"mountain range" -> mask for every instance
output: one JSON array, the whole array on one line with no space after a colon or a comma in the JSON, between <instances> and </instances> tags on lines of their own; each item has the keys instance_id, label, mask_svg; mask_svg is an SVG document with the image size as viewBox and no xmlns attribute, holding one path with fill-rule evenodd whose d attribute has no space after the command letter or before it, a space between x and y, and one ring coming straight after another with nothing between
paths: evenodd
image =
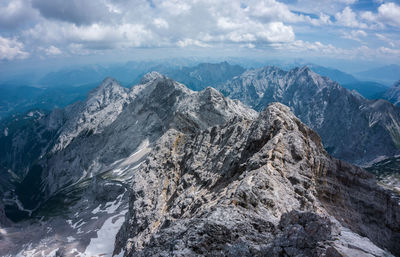
<instances>
[{"instance_id":1,"label":"mountain range","mask_svg":"<svg viewBox=\"0 0 400 257\"><path fill-rule=\"evenodd\" d=\"M393 156L399 153L400 110L385 100L368 100L357 93L346 89L326 77L322 77L312 71L306 66L287 71L272 66L268 66L264 68L247 71L240 76L224 84L217 86L220 91L231 98L237 99L259 111L263 110L270 102L280 102L290 107L296 116L306 124L318 132L327 151L337 158L361 165L366 165L382 158Z\"/></svg>"},{"instance_id":2,"label":"mountain range","mask_svg":"<svg viewBox=\"0 0 400 257\"><path fill-rule=\"evenodd\" d=\"M270 103L260 114L236 100L232 100L210 87L197 93L155 71L144 76L138 85L126 89L109 77L87 95L86 100L48 113L38 111L17 117L1 130L1 177L9 176L11 180L1 184L3 197L0 206L5 204L5 212L0 212L1 226L0 255L12 256L41 254L47 256L169 256L173 255L260 256L267 254L274 256L389 256L400 254L400 211L398 200L393 193L378 186L373 176L360 168L333 158L325 151L318 134L295 117L288 107L278 103ZM299 82L310 76L321 83L325 80L304 68L291 71L300 74ZM8 220L13 217L20 222L14 223Z\"/></svg>"},{"instance_id":3,"label":"mountain range","mask_svg":"<svg viewBox=\"0 0 400 257\"><path fill-rule=\"evenodd\" d=\"M115 77L122 85L126 86L138 83L144 74L151 71L157 71L186 85L193 90L201 90L208 86L216 87L217 85L227 82L247 70L239 65L232 65L226 62L214 63L201 63L195 65L189 62L176 61L178 62L129 62L125 64L107 65L88 65L80 67L65 68L58 71L48 73L38 78L32 75L24 75L25 80L19 81L7 80L0 83L0 119L4 119L13 115L22 114L30 110L39 109L50 111L54 108L62 108L79 100L83 100L91 89L98 85L103 78L109 76ZM389 88L386 86L373 81L359 81L352 75L336 69L321 66L313 64L307 64L308 67L319 75L326 76L339 83L344 87L356 91L365 97L372 100L381 98L388 99L384 95ZM34 79L29 80L30 76ZM290 66L285 66L285 69Z\"/></svg>"},{"instance_id":4,"label":"mountain range","mask_svg":"<svg viewBox=\"0 0 400 257\"><path fill-rule=\"evenodd\" d=\"M399 80L400 69L400 65L394 64L390 64L392 65L388 65L375 68L364 71L359 72L355 74L359 79L364 80L370 80L382 83L386 85L392 85L395 81Z\"/></svg>"}]
</instances>

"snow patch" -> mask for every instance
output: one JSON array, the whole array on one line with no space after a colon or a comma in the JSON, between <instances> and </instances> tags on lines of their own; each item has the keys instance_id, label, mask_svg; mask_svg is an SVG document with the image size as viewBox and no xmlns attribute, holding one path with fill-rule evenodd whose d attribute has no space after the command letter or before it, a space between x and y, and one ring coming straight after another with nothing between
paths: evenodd
<instances>
[{"instance_id":1,"label":"snow patch","mask_svg":"<svg viewBox=\"0 0 400 257\"><path fill-rule=\"evenodd\" d=\"M107 219L101 228L97 232L97 238L92 238L84 253L85 256L109 256L111 257L114 249L115 238L117 234L125 219L125 214L128 210L124 210L124 211L118 214Z\"/></svg>"},{"instance_id":2,"label":"snow patch","mask_svg":"<svg viewBox=\"0 0 400 257\"><path fill-rule=\"evenodd\" d=\"M5 128L4 131L4 136L7 137L8 135L8 128Z\"/></svg>"}]
</instances>

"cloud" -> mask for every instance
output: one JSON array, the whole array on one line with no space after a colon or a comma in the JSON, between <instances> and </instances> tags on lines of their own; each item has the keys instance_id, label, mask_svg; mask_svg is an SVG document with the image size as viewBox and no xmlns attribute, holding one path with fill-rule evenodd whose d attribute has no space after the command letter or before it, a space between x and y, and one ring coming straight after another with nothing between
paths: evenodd
<instances>
[{"instance_id":1,"label":"cloud","mask_svg":"<svg viewBox=\"0 0 400 257\"><path fill-rule=\"evenodd\" d=\"M400 40L394 40L389 37L386 35L378 33L376 33L377 38L385 42L391 46L392 47L400 46Z\"/></svg>"},{"instance_id":2,"label":"cloud","mask_svg":"<svg viewBox=\"0 0 400 257\"><path fill-rule=\"evenodd\" d=\"M344 55L348 55L350 52L347 50L333 46L332 44L324 44L318 41L314 42L305 41L301 40L297 40L292 42L284 44L276 44L272 46L275 48L281 50L296 52L310 53L319 54L323 54L327 56L333 56Z\"/></svg>"},{"instance_id":3,"label":"cloud","mask_svg":"<svg viewBox=\"0 0 400 257\"><path fill-rule=\"evenodd\" d=\"M370 35L383 34L390 36L393 31L388 31L386 26L397 25L398 5L391 3L382 3L375 11L363 12L357 10L357 0L323 0L319 1L301 0L281 2L277 0L108 0L3 0L0 4L0 36L16 39L22 44L21 50L30 49L31 56L38 55L42 56L61 55L65 56L97 54L112 51L118 52L133 48L186 48L203 48L224 47L233 49L238 48L271 48L285 51L284 47L299 52L305 51L323 55L330 55L334 53L346 53L345 49L336 47L341 37L356 40L370 47L372 41ZM397 46L386 41L389 47L396 49ZM11 28L5 33L1 28L6 26ZM344 27L350 27L349 32L343 33ZM385 28L385 31L372 31L378 28ZM375 46L375 50L385 43ZM394 43L397 36L392 36ZM28 17L24 22L24 16Z\"/></svg>"},{"instance_id":4,"label":"cloud","mask_svg":"<svg viewBox=\"0 0 400 257\"><path fill-rule=\"evenodd\" d=\"M396 49L384 47L380 47L379 49L378 47L378 52L382 54L389 55L400 55L400 49Z\"/></svg>"},{"instance_id":5,"label":"cloud","mask_svg":"<svg viewBox=\"0 0 400 257\"><path fill-rule=\"evenodd\" d=\"M58 55L62 54L61 50L56 47L52 45L53 46L51 46L45 50L46 55Z\"/></svg>"},{"instance_id":6,"label":"cloud","mask_svg":"<svg viewBox=\"0 0 400 257\"><path fill-rule=\"evenodd\" d=\"M24 46L21 42L19 42L15 39L5 38L0 36L0 60L6 60L23 59L27 58L29 55L29 53L23 50Z\"/></svg>"},{"instance_id":7,"label":"cloud","mask_svg":"<svg viewBox=\"0 0 400 257\"><path fill-rule=\"evenodd\" d=\"M361 37L366 37L369 35L363 30L350 30L352 31L348 31L344 32L342 37L348 39L354 40L357 41L362 42Z\"/></svg>"},{"instance_id":8,"label":"cloud","mask_svg":"<svg viewBox=\"0 0 400 257\"><path fill-rule=\"evenodd\" d=\"M21 0L17 0L7 1L3 0L0 4L0 29L13 30L18 28L29 22L33 22L38 16L36 12L32 8L29 2L24 2Z\"/></svg>"},{"instance_id":9,"label":"cloud","mask_svg":"<svg viewBox=\"0 0 400 257\"><path fill-rule=\"evenodd\" d=\"M338 25L347 26L345 27L362 28L366 28L368 27L367 24L363 23L359 21L355 12L348 6L341 12L338 12L335 16L336 20Z\"/></svg>"},{"instance_id":10,"label":"cloud","mask_svg":"<svg viewBox=\"0 0 400 257\"><path fill-rule=\"evenodd\" d=\"M103 21L109 18L112 10L112 5L106 5L105 1L85 0L50 0L52 1L44 0L32 0L32 6L38 10L43 17L57 20L69 22L78 25L89 25L96 22Z\"/></svg>"},{"instance_id":11,"label":"cloud","mask_svg":"<svg viewBox=\"0 0 400 257\"><path fill-rule=\"evenodd\" d=\"M390 2L392 3L386 3L381 5L378 9L378 19L383 22L392 26L400 26L400 6L395 4L395 3Z\"/></svg>"},{"instance_id":12,"label":"cloud","mask_svg":"<svg viewBox=\"0 0 400 257\"><path fill-rule=\"evenodd\" d=\"M399 27L400 25L400 6L395 3L391 2L387 3L384 3L379 6L376 13L370 11L362 12L360 16L360 17L366 21L374 24L378 27L383 28L387 26Z\"/></svg>"}]
</instances>

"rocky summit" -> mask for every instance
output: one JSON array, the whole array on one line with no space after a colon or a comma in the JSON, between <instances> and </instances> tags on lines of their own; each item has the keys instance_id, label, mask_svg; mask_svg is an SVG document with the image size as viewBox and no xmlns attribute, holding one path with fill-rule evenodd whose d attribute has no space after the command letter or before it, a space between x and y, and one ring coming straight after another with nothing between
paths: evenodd
<instances>
[{"instance_id":1,"label":"rocky summit","mask_svg":"<svg viewBox=\"0 0 400 257\"><path fill-rule=\"evenodd\" d=\"M48 114L39 112L13 119L3 124L1 166L1 175L11 179L1 180L0 225L0 255L5 256L400 256L400 208L398 199L392 192L377 185L375 177L362 169L331 157L325 150L318 134L304 124L283 104L271 103L261 114L209 87L197 93L155 71L144 76L140 83L128 90L109 77L97 88L90 92L86 100Z\"/></svg>"}]
</instances>

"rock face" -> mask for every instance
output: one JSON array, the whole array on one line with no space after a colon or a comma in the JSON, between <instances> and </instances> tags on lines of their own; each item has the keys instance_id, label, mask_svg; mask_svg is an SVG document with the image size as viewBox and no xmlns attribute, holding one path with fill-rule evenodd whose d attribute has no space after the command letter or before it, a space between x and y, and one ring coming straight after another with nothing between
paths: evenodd
<instances>
[{"instance_id":1,"label":"rock face","mask_svg":"<svg viewBox=\"0 0 400 257\"><path fill-rule=\"evenodd\" d=\"M393 156L400 153L400 110L388 102L381 100L372 101L364 98L355 92L346 89L325 77L321 77L306 67L296 68L287 72L275 67L267 67L260 69L247 71L237 78L217 87L220 91L231 98L240 100L258 110L263 110L269 103L277 101L289 106L296 116L320 135L327 151L335 157L360 165L366 165L371 162L387 157Z\"/></svg>"},{"instance_id":2,"label":"rock face","mask_svg":"<svg viewBox=\"0 0 400 257\"><path fill-rule=\"evenodd\" d=\"M400 106L400 80L399 80L390 88L385 92L384 97L386 99L394 104L398 106Z\"/></svg>"},{"instance_id":3,"label":"rock face","mask_svg":"<svg viewBox=\"0 0 400 257\"><path fill-rule=\"evenodd\" d=\"M174 129L168 130L160 139L140 170L133 175L129 209L125 222L117 237L115 253L124 252L124 256L267 256L390 256L386 249L396 255L400 255L400 210L397 200L391 198L390 193L377 186L373 176L359 168L332 158L323 149L319 136L296 118L285 105L273 103L257 118L237 117L222 125L214 126L195 133L187 133Z\"/></svg>"}]
</instances>

